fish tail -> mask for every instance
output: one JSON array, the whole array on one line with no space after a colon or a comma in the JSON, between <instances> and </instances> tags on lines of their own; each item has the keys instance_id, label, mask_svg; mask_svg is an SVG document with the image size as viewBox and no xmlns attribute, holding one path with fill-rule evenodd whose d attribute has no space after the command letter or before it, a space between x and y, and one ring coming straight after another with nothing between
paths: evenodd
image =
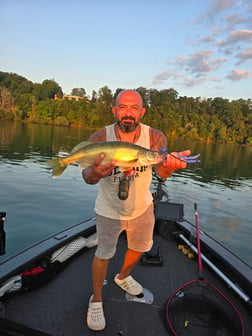
<instances>
[{"instance_id":1,"label":"fish tail","mask_svg":"<svg viewBox=\"0 0 252 336\"><path fill-rule=\"evenodd\" d=\"M58 158L50 160L47 161L47 165L51 168L52 168L52 176L55 177L59 176L63 173L67 166L61 158Z\"/></svg>"}]
</instances>

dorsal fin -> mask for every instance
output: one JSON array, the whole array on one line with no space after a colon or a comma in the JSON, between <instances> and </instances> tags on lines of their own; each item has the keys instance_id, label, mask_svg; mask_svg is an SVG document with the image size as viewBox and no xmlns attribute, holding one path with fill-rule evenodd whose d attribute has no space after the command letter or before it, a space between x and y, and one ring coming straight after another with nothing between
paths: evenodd
<instances>
[{"instance_id":1,"label":"dorsal fin","mask_svg":"<svg viewBox=\"0 0 252 336\"><path fill-rule=\"evenodd\" d=\"M75 153L76 152L80 149L89 145L93 143L94 142L88 141L83 141L81 142L72 149L71 154Z\"/></svg>"}]
</instances>

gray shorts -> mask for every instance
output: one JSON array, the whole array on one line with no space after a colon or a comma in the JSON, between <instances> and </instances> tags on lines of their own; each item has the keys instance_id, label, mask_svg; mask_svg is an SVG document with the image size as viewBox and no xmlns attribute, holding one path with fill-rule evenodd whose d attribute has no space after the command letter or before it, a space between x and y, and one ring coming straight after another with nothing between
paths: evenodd
<instances>
[{"instance_id":1,"label":"gray shorts","mask_svg":"<svg viewBox=\"0 0 252 336\"><path fill-rule=\"evenodd\" d=\"M143 214L138 217L131 220L125 220L113 219L101 216L97 214L96 217L96 226L98 237L98 246L95 254L98 258L103 259L109 259L113 257L115 253L118 240L120 233L125 230L127 235L128 248L135 251L142 252L146 252L150 250L152 246L153 242L153 232L155 220L154 217L153 204L151 204Z\"/></svg>"}]
</instances>

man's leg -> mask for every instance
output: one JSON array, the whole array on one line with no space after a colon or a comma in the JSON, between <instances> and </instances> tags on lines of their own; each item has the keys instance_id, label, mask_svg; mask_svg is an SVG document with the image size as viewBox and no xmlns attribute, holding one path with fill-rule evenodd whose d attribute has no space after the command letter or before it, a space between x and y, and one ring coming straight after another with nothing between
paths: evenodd
<instances>
[{"instance_id":1,"label":"man's leg","mask_svg":"<svg viewBox=\"0 0 252 336\"><path fill-rule=\"evenodd\" d=\"M94 257L92 265L92 271L93 291L93 297L92 302L102 302L102 295L103 285L106 275L108 267L109 261L109 259L101 259L95 256Z\"/></svg>"},{"instance_id":2,"label":"man's leg","mask_svg":"<svg viewBox=\"0 0 252 336\"><path fill-rule=\"evenodd\" d=\"M142 252L135 251L130 249L128 249L126 253L124 258L124 262L122 266L121 270L117 278L121 280L126 278L126 277L130 275L131 272L134 267L138 262L140 259L142 255Z\"/></svg>"},{"instance_id":3,"label":"man's leg","mask_svg":"<svg viewBox=\"0 0 252 336\"><path fill-rule=\"evenodd\" d=\"M104 279L105 279L109 262L109 259L101 259L95 256L93 260L92 267L93 292L93 294L90 299L89 304L87 315L87 323L88 327L92 330L103 330L106 325L103 309L102 294Z\"/></svg>"},{"instance_id":4,"label":"man's leg","mask_svg":"<svg viewBox=\"0 0 252 336\"><path fill-rule=\"evenodd\" d=\"M114 279L115 283L125 291L131 295L138 295L142 293L143 292L143 288L130 274L130 273L139 260L142 254L142 252L138 252L130 249L128 249L125 255L124 262L120 272L120 274L117 274Z\"/></svg>"},{"instance_id":5,"label":"man's leg","mask_svg":"<svg viewBox=\"0 0 252 336\"><path fill-rule=\"evenodd\" d=\"M153 230L155 221L154 217L153 208L153 204L151 204L146 210L143 214L136 218L128 221L126 229L127 235L128 245L128 249L125 255L123 264L120 273L116 275L114 279L115 283L125 291L131 295L138 295L142 293L143 289L142 285L137 282L130 274L135 265L137 264L141 257L144 251L149 251L153 243Z\"/></svg>"}]
</instances>

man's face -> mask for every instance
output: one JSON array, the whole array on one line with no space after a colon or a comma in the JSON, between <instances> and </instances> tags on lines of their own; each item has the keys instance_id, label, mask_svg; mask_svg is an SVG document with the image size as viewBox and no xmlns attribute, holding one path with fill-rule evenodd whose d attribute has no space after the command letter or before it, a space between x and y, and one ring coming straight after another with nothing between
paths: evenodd
<instances>
[{"instance_id":1,"label":"man's face","mask_svg":"<svg viewBox=\"0 0 252 336\"><path fill-rule=\"evenodd\" d=\"M112 111L117 122L122 131L128 133L134 131L145 112L145 110L142 106L142 100L137 92L128 90L121 93L118 97L116 101L115 107L112 108Z\"/></svg>"}]
</instances>

